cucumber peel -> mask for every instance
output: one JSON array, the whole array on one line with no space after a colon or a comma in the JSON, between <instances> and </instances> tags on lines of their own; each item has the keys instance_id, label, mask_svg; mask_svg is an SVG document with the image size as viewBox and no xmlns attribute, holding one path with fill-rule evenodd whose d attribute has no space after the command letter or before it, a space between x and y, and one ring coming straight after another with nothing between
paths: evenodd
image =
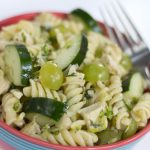
<instances>
[{"instance_id":1,"label":"cucumber peel","mask_svg":"<svg viewBox=\"0 0 150 150\"><path fill-rule=\"evenodd\" d=\"M33 97L35 98L31 98L23 103L23 112L28 113L35 113L43 115L52 119L56 121L60 121L59 120L66 111L67 105L63 103L56 100L51 99L47 98L39 97Z\"/></svg>"},{"instance_id":2,"label":"cucumber peel","mask_svg":"<svg viewBox=\"0 0 150 150\"><path fill-rule=\"evenodd\" d=\"M32 61L29 53L28 50L25 45L21 44L15 44L13 45L7 45L5 50L4 53L4 58L6 66L6 74L11 82L15 85L18 86L27 86L29 84L29 80L32 74Z\"/></svg>"},{"instance_id":3,"label":"cucumber peel","mask_svg":"<svg viewBox=\"0 0 150 150\"><path fill-rule=\"evenodd\" d=\"M89 14L85 11L81 9L76 9L72 11L71 11L70 15L75 17L79 19L77 20L81 20L81 23L82 21L84 25L87 30L91 30L95 32L101 33L102 31L96 20Z\"/></svg>"}]
</instances>

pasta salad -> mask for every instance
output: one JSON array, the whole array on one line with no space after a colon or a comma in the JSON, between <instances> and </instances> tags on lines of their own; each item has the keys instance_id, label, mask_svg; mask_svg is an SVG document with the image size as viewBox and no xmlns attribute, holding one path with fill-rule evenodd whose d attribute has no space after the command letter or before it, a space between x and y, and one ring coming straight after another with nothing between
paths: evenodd
<instances>
[{"instance_id":1,"label":"pasta salad","mask_svg":"<svg viewBox=\"0 0 150 150\"><path fill-rule=\"evenodd\" d=\"M17 23L2 28L0 32L0 120L22 132L28 135L51 143L72 146L90 146L114 143L120 140L125 139L135 134L142 128L146 126L150 117L150 93L143 92L148 86L146 81L140 72L133 70L131 59L114 43L104 36L101 29L95 20L86 12L80 9L75 9L63 19L49 13L42 13L37 16L31 21L25 20L21 20Z\"/></svg>"}]
</instances>

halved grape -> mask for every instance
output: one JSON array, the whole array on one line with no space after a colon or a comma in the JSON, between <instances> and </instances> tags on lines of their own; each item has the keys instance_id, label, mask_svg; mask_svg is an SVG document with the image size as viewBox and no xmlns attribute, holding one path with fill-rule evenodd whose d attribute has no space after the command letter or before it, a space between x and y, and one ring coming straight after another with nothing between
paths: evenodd
<instances>
[{"instance_id":1,"label":"halved grape","mask_svg":"<svg viewBox=\"0 0 150 150\"><path fill-rule=\"evenodd\" d=\"M50 62L45 63L42 67L41 66L39 78L43 86L50 89L57 90L59 89L63 82L63 73L62 71L57 65Z\"/></svg>"},{"instance_id":2,"label":"halved grape","mask_svg":"<svg viewBox=\"0 0 150 150\"><path fill-rule=\"evenodd\" d=\"M123 54L122 59L120 63L126 70L131 70L132 66L132 64L131 60L129 56L125 54Z\"/></svg>"},{"instance_id":3,"label":"halved grape","mask_svg":"<svg viewBox=\"0 0 150 150\"><path fill-rule=\"evenodd\" d=\"M93 64L95 63L87 65L83 68L83 72L85 75L85 80L88 81L92 82L93 83L97 82L99 80L105 83L107 83L109 79L109 71L107 67L101 64Z\"/></svg>"}]
</instances>

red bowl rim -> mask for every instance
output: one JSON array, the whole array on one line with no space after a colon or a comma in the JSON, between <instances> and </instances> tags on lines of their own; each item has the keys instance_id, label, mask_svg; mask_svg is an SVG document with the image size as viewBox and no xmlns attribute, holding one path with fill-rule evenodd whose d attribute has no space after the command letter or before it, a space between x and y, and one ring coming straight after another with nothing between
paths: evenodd
<instances>
[{"instance_id":1,"label":"red bowl rim","mask_svg":"<svg viewBox=\"0 0 150 150\"><path fill-rule=\"evenodd\" d=\"M77 146L65 146L56 144L52 144L38 139L27 135L13 128L2 121L0 121L0 127L1 127L10 133L22 139L37 145L49 148L52 148L62 150L97 150L99 149L104 150L108 150L124 146L131 143L136 141L137 140L147 133L150 129L150 122L142 129L134 135L131 137L127 139L116 142L116 143L104 145L96 146L81 147ZM5 26L15 23L22 19L31 20L40 13L38 12L35 12L31 13L23 14L12 17L10 17L1 21L0 22L0 29ZM64 13L59 12L54 12L53 14L59 17L64 18L66 17L66 14ZM106 31L103 23L99 22L99 23L103 30L106 35Z\"/></svg>"}]
</instances>

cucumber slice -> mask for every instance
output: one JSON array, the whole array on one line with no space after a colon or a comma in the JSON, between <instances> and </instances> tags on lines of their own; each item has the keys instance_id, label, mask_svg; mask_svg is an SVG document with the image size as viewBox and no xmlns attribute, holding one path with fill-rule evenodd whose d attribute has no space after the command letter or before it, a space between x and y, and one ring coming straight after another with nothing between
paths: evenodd
<instances>
[{"instance_id":1,"label":"cucumber slice","mask_svg":"<svg viewBox=\"0 0 150 150\"><path fill-rule=\"evenodd\" d=\"M123 92L125 92L129 91L130 81L131 81L132 73L129 74L122 79L122 84Z\"/></svg>"},{"instance_id":2,"label":"cucumber slice","mask_svg":"<svg viewBox=\"0 0 150 150\"><path fill-rule=\"evenodd\" d=\"M95 32L101 33L102 31L96 20L85 11L81 9L77 9L73 10L70 14L70 15L78 18L78 20L81 20L85 26L85 27L87 30L91 30Z\"/></svg>"},{"instance_id":3,"label":"cucumber slice","mask_svg":"<svg viewBox=\"0 0 150 150\"><path fill-rule=\"evenodd\" d=\"M71 46L68 48L66 48L58 50L56 59L54 59L54 63L56 63L61 69L65 69L68 65L72 64L76 64L80 65L83 61L86 55L87 49L88 51L87 45L88 47L87 37L86 39L85 35L76 35L72 37L71 42L70 40Z\"/></svg>"},{"instance_id":4,"label":"cucumber slice","mask_svg":"<svg viewBox=\"0 0 150 150\"><path fill-rule=\"evenodd\" d=\"M126 105L129 111L131 111L134 106L135 106L138 101L138 98L134 97L130 91L126 91L128 92L123 93L123 98Z\"/></svg>"},{"instance_id":5,"label":"cucumber slice","mask_svg":"<svg viewBox=\"0 0 150 150\"><path fill-rule=\"evenodd\" d=\"M7 45L5 50L4 53L4 58L6 66L6 74L11 82L15 85L18 86L27 86L29 84L29 80L31 76L32 72L32 63L30 55L25 45L20 44L16 44L14 45Z\"/></svg>"},{"instance_id":6,"label":"cucumber slice","mask_svg":"<svg viewBox=\"0 0 150 150\"><path fill-rule=\"evenodd\" d=\"M124 80L123 80L122 84L123 88L123 92L129 91L132 96L136 98L140 97L142 94L144 90L144 83L142 75L138 72L131 74Z\"/></svg>"},{"instance_id":7,"label":"cucumber slice","mask_svg":"<svg viewBox=\"0 0 150 150\"><path fill-rule=\"evenodd\" d=\"M35 97L36 98L32 98L28 100L23 103L23 112L28 113L35 113L40 114L44 116L48 117L56 121L58 121L62 116L65 113L66 109L66 105L63 103L56 100L50 99L49 98Z\"/></svg>"},{"instance_id":8,"label":"cucumber slice","mask_svg":"<svg viewBox=\"0 0 150 150\"><path fill-rule=\"evenodd\" d=\"M121 140L122 135L122 131L119 131L115 129L114 130L110 129L107 129L105 130L101 132L100 131L98 135L99 141L98 145L99 144L108 144L116 142L120 140Z\"/></svg>"},{"instance_id":9,"label":"cucumber slice","mask_svg":"<svg viewBox=\"0 0 150 150\"><path fill-rule=\"evenodd\" d=\"M25 118L26 118L31 121L35 120L40 126L44 126L46 124L53 125L55 123L54 120L53 120L50 118L44 115L36 113L26 113Z\"/></svg>"},{"instance_id":10,"label":"cucumber slice","mask_svg":"<svg viewBox=\"0 0 150 150\"><path fill-rule=\"evenodd\" d=\"M132 136L133 135L137 132L138 128L138 127L137 123L133 120L132 121L125 131L124 131L123 135L123 139L125 139Z\"/></svg>"}]
</instances>

